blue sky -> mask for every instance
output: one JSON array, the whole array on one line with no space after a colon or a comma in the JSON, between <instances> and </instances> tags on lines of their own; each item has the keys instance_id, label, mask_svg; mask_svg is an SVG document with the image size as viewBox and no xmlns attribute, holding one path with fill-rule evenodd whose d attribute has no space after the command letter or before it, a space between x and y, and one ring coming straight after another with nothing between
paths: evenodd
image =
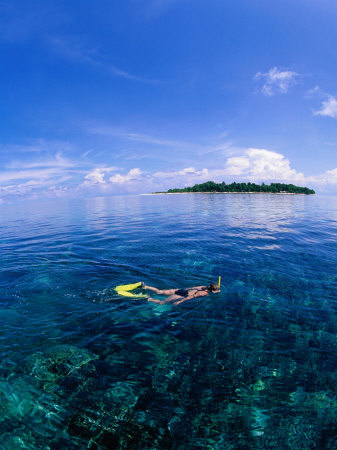
<instances>
[{"instance_id":1,"label":"blue sky","mask_svg":"<svg viewBox=\"0 0 337 450\"><path fill-rule=\"evenodd\" d=\"M77 1L1 0L0 5L0 163L0 201L9 202L16 198L30 198L148 192L193 184L209 180L222 181L288 182L313 187L319 192L337 193L337 52L337 4L331 0L125 0Z\"/></svg>"}]
</instances>

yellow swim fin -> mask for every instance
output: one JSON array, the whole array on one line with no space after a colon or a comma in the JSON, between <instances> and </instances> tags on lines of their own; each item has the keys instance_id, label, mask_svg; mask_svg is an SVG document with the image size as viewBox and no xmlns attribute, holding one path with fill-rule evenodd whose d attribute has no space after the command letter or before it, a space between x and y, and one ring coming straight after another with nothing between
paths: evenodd
<instances>
[{"instance_id":1,"label":"yellow swim fin","mask_svg":"<svg viewBox=\"0 0 337 450\"><path fill-rule=\"evenodd\" d=\"M133 294L132 292L126 291L119 291L116 289L117 294L121 296L130 297L147 298L148 296L141 294Z\"/></svg>"},{"instance_id":2,"label":"yellow swim fin","mask_svg":"<svg viewBox=\"0 0 337 450\"><path fill-rule=\"evenodd\" d=\"M149 296L142 294L133 294L132 292L128 292L143 286L142 285L143 284L140 282L135 283L126 285L120 285L115 287L115 291L116 291L118 295L122 296L131 297L143 298L147 298Z\"/></svg>"},{"instance_id":3,"label":"yellow swim fin","mask_svg":"<svg viewBox=\"0 0 337 450\"><path fill-rule=\"evenodd\" d=\"M115 290L122 291L130 291L135 289L141 287L142 283L140 282L135 283L126 285L120 285L115 287Z\"/></svg>"}]
</instances>

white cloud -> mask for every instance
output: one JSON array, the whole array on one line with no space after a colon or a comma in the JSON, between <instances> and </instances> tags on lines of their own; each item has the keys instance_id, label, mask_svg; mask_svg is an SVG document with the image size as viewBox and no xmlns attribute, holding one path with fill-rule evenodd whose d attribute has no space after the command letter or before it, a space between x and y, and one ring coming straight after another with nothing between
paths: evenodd
<instances>
[{"instance_id":1,"label":"white cloud","mask_svg":"<svg viewBox=\"0 0 337 450\"><path fill-rule=\"evenodd\" d=\"M233 157L229 157L222 166L216 169L188 167L174 171L158 171L151 174L142 172L139 168L135 168L124 174L118 173L112 176L106 181L104 177L104 170L100 169L95 169L88 174L83 185L89 185L86 182L90 181L92 185L100 186L105 189L109 189L114 185L122 186L129 192L133 191L138 193L169 188L186 186L210 180L231 182L235 180L260 182L264 181L269 182L293 182L301 185L305 184L307 180L313 181L291 167L289 160L282 154L266 149L251 148L242 151L241 155ZM325 180L330 180L334 179L335 173L325 174ZM315 181L319 180L316 176Z\"/></svg>"},{"instance_id":2,"label":"white cloud","mask_svg":"<svg viewBox=\"0 0 337 450\"><path fill-rule=\"evenodd\" d=\"M337 118L337 101L335 97L330 95L329 95L327 100L323 101L322 104L321 109L317 110L319 111L314 112L315 115L328 116L328 117Z\"/></svg>"},{"instance_id":3,"label":"white cloud","mask_svg":"<svg viewBox=\"0 0 337 450\"><path fill-rule=\"evenodd\" d=\"M104 125L100 125L96 126L89 126L86 130L87 132L92 134L111 137L115 137L123 139L130 141L143 143L163 146L172 147L190 147L191 145L183 141L174 140L166 139L162 139L154 136L143 134L133 132L119 129L112 126Z\"/></svg>"},{"instance_id":4,"label":"white cloud","mask_svg":"<svg viewBox=\"0 0 337 450\"><path fill-rule=\"evenodd\" d=\"M305 176L291 167L289 160L282 154L266 149L249 148L241 151L241 155L227 158L225 162L220 167L216 169L188 167L175 171L159 171L152 174L147 174L147 187L153 190L161 190L170 188L187 186L211 180L219 182L222 181L229 183L233 181L276 182L297 183L301 185L305 184L306 180ZM146 193L143 179L140 188ZM124 179L125 183L128 180Z\"/></svg>"},{"instance_id":5,"label":"white cloud","mask_svg":"<svg viewBox=\"0 0 337 450\"><path fill-rule=\"evenodd\" d=\"M25 196L23 197L32 196L39 197L46 196L49 192L59 190L57 191L67 192L67 187L61 185L61 186L56 187L55 184L59 185L69 180L72 177L64 175L66 176L54 177L50 177L31 179L27 181L15 184L5 185L0 186L0 193L6 197L11 196ZM13 180L14 182L17 180Z\"/></svg>"},{"instance_id":6,"label":"white cloud","mask_svg":"<svg viewBox=\"0 0 337 450\"><path fill-rule=\"evenodd\" d=\"M250 180L262 181L267 180L300 181L300 182L304 181L304 175L291 168L289 160L285 158L282 154L273 151L262 149L251 148L246 150L244 155L237 157L228 158L225 167L225 174L227 175L245 177Z\"/></svg>"},{"instance_id":7,"label":"white cloud","mask_svg":"<svg viewBox=\"0 0 337 450\"><path fill-rule=\"evenodd\" d=\"M85 49L81 43L68 41L63 37L54 37L50 42L54 50L55 50L67 58L82 64L86 64L98 69L100 69L114 76L144 83L157 83L157 80L151 80L131 74L119 68L112 64L105 62L95 50L89 49Z\"/></svg>"},{"instance_id":8,"label":"white cloud","mask_svg":"<svg viewBox=\"0 0 337 450\"><path fill-rule=\"evenodd\" d=\"M317 85L310 89L305 92L305 97L307 98L311 98L322 93L322 92L321 88Z\"/></svg>"},{"instance_id":9,"label":"white cloud","mask_svg":"<svg viewBox=\"0 0 337 450\"><path fill-rule=\"evenodd\" d=\"M50 167L57 168L65 168L74 167L76 164L72 161L68 160L68 159L63 157L59 151L55 156L45 159L39 159L31 162L13 161L5 166L8 169L27 169L46 168Z\"/></svg>"},{"instance_id":10,"label":"white cloud","mask_svg":"<svg viewBox=\"0 0 337 450\"><path fill-rule=\"evenodd\" d=\"M105 175L106 173L110 173L114 171L118 170L118 167L112 166L108 167L99 167L92 170L85 176L85 180L82 184L83 186L87 186L100 185L106 184Z\"/></svg>"},{"instance_id":11,"label":"white cloud","mask_svg":"<svg viewBox=\"0 0 337 450\"><path fill-rule=\"evenodd\" d=\"M27 183L32 182L44 184L52 180L56 184L63 181L64 177L68 179L76 172L81 172L77 163L66 158L58 151L55 155L42 159L40 158L27 162L27 160L22 161L16 160L2 165L6 169L0 172L0 185L11 183L16 181L20 183Z\"/></svg>"},{"instance_id":12,"label":"white cloud","mask_svg":"<svg viewBox=\"0 0 337 450\"><path fill-rule=\"evenodd\" d=\"M126 160L139 160L151 158L154 157L149 153L145 154L132 154L125 157Z\"/></svg>"},{"instance_id":13,"label":"white cloud","mask_svg":"<svg viewBox=\"0 0 337 450\"><path fill-rule=\"evenodd\" d=\"M231 154L237 153L241 150L237 148L236 148L231 141L229 141L224 143L213 145L204 146L198 153L200 156L212 153L217 153L221 156L228 156Z\"/></svg>"},{"instance_id":14,"label":"white cloud","mask_svg":"<svg viewBox=\"0 0 337 450\"><path fill-rule=\"evenodd\" d=\"M126 175L117 174L109 178L110 183L123 184L131 182L138 181L139 181L143 173L139 168L134 168L129 171Z\"/></svg>"},{"instance_id":15,"label":"white cloud","mask_svg":"<svg viewBox=\"0 0 337 450\"><path fill-rule=\"evenodd\" d=\"M50 190L52 186L56 186L54 190L59 189L65 189L62 183L68 183L76 174L80 175L81 171L75 162L63 157L59 151L54 155L43 159L39 158L28 162L16 160L3 165L4 169L0 173L0 191L3 195L10 196L19 196L46 195Z\"/></svg>"},{"instance_id":16,"label":"white cloud","mask_svg":"<svg viewBox=\"0 0 337 450\"><path fill-rule=\"evenodd\" d=\"M314 176L310 176L305 179L309 182L311 182L316 183L320 185L333 184L337 184L337 168L331 170L329 170L321 174L316 175Z\"/></svg>"},{"instance_id":17,"label":"white cloud","mask_svg":"<svg viewBox=\"0 0 337 450\"><path fill-rule=\"evenodd\" d=\"M329 170L323 174L324 181L328 183L337 183L337 168L336 168L332 170Z\"/></svg>"},{"instance_id":18,"label":"white cloud","mask_svg":"<svg viewBox=\"0 0 337 450\"><path fill-rule=\"evenodd\" d=\"M205 168L201 170L197 170L193 167L189 167L178 171L167 171L155 172L153 175L154 178L170 179L178 177L195 177L193 178L202 177L207 177L209 173L208 169Z\"/></svg>"},{"instance_id":19,"label":"white cloud","mask_svg":"<svg viewBox=\"0 0 337 450\"><path fill-rule=\"evenodd\" d=\"M282 71L275 67L264 73L259 72L253 77L257 80L262 79L264 83L261 88L262 93L268 96L272 96L279 93L283 94L287 93L290 87L296 83L296 78L300 75L293 71L286 70Z\"/></svg>"},{"instance_id":20,"label":"white cloud","mask_svg":"<svg viewBox=\"0 0 337 450\"><path fill-rule=\"evenodd\" d=\"M206 148L204 152L219 152L216 158L208 158L212 163L214 167L192 166L186 167L182 166L176 170L158 170L154 172L144 171L139 167L126 170L114 166L102 165L85 169L80 164L82 160L73 162L62 156L59 152L44 159L36 158L27 162L15 161L2 166L6 168L0 172L0 198L5 199L15 196L34 198L41 196L80 195L87 193L115 194L132 193L142 193L165 190L171 188L189 186L211 180L218 182L224 181L228 183L235 181L273 182L277 181L302 185L329 190L333 186L337 187L337 168L316 175L306 176L292 167L290 161L282 154L271 150L260 148L253 148L243 149L219 146ZM196 152L196 165L199 157Z\"/></svg>"},{"instance_id":21,"label":"white cloud","mask_svg":"<svg viewBox=\"0 0 337 450\"><path fill-rule=\"evenodd\" d=\"M29 153L35 154L54 155L60 155L65 152L70 153L76 152L78 150L70 142L64 141L51 141L43 139L37 139L25 144L0 144L0 152L4 154L8 154L24 155L26 158ZM22 167L22 161L17 163ZM50 158L54 158L51 155Z\"/></svg>"},{"instance_id":22,"label":"white cloud","mask_svg":"<svg viewBox=\"0 0 337 450\"><path fill-rule=\"evenodd\" d=\"M101 168L97 168L89 172L85 177L85 181L86 179L89 184L101 184L105 183L104 176L105 174Z\"/></svg>"},{"instance_id":23,"label":"white cloud","mask_svg":"<svg viewBox=\"0 0 337 450\"><path fill-rule=\"evenodd\" d=\"M177 171L168 171L156 172L152 174L152 178L156 183L160 182L164 184L170 183L172 187L181 186L182 182L186 185L210 180L231 182L235 180L251 181L260 182L265 181L296 182L301 184L305 183L305 176L291 167L289 160L283 155L279 153L265 149L250 148L242 151L240 156L228 157L223 166L217 169L211 169L205 168L201 169L197 169L190 167Z\"/></svg>"},{"instance_id":24,"label":"white cloud","mask_svg":"<svg viewBox=\"0 0 337 450\"><path fill-rule=\"evenodd\" d=\"M63 173L60 169L56 168L48 168L46 169L24 170L16 170L12 171L0 172L0 183L6 183L11 182L17 180L29 180L33 179L44 180L52 178L59 176Z\"/></svg>"}]
</instances>

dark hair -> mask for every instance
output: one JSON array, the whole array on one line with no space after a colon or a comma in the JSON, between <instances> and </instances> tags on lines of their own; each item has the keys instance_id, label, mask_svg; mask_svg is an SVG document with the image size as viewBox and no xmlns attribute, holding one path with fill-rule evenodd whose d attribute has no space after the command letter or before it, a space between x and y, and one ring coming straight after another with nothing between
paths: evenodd
<instances>
[{"instance_id":1,"label":"dark hair","mask_svg":"<svg viewBox=\"0 0 337 450\"><path fill-rule=\"evenodd\" d=\"M208 286L208 290L212 292L218 290L219 288L218 284L214 283L212 283Z\"/></svg>"}]
</instances>

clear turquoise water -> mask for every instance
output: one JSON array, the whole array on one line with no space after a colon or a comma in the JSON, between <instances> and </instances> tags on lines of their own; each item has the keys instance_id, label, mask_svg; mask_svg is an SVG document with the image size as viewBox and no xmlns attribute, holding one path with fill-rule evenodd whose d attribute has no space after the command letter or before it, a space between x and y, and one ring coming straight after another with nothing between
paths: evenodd
<instances>
[{"instance_id":1,"label":"clear turquoise water","mask_svg":"<svg viewBox=\"0 0 337 450\"><path fill-rule=\"evenodd\" d=\"M337 263L337 198L317 196L229 195L174 195L168 196L121 197L23 204L0 207L1 260L0 265L0 447L5 449L154 448L192 449L291 448L336 448L337 424ZM222 276L222 289L220 294L174 306L153 304L140 299L119 298L112 288L117 285L141 280L161 288L184 287L217 281L218 274Z\"/></svg>"}]
</instances>

